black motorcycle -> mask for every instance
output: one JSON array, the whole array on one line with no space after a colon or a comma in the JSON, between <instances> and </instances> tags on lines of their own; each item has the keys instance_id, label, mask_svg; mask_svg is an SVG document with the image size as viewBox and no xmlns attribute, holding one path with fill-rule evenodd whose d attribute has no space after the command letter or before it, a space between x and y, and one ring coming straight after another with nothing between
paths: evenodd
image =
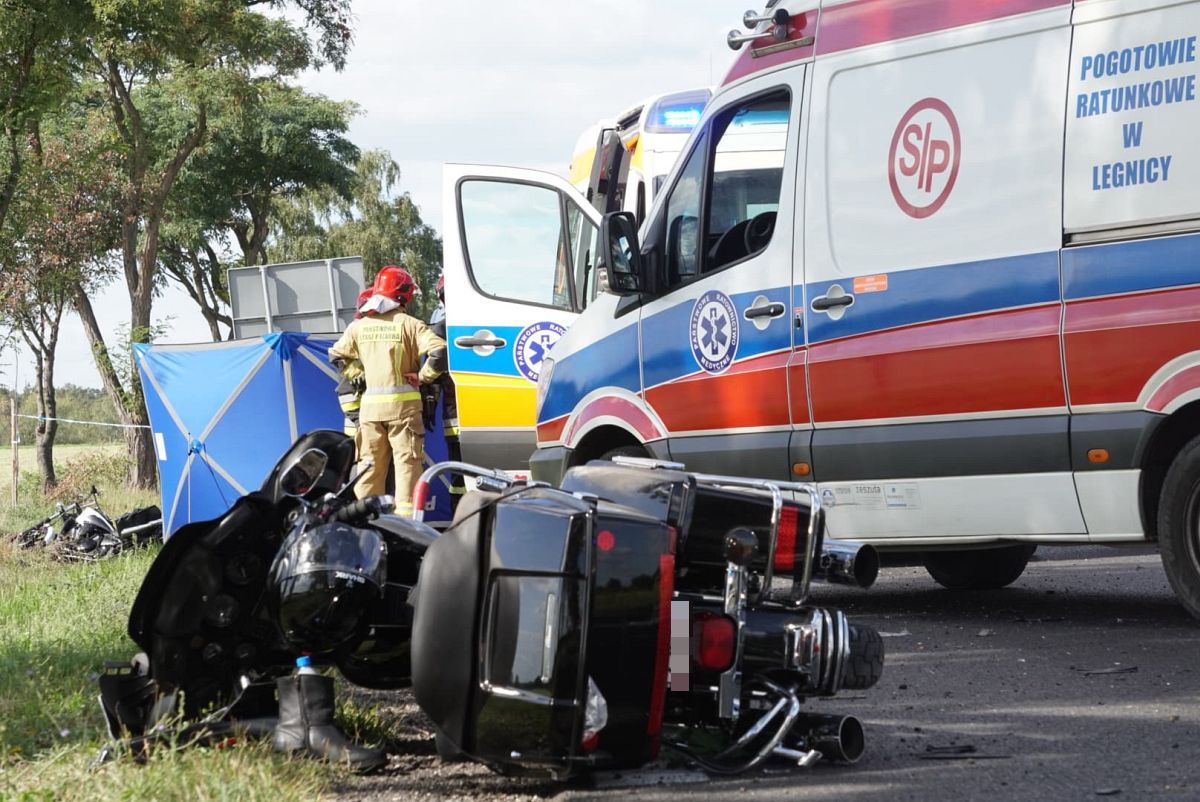
<instances>
[{"instance_id":1,"label":"black motorcycle","mask_svg":"<svg viewBox=\"0 0 1200 802\"><path fill-rule=\"evenodd\" d=\"M420 522L387 514L387 499L346 499L354 446L338 432L315 432L300 439L281 460L260 491L242 498L218 521L187 526L169 539L139 593L130 617L130 635L149 656L140 668L107 675L112 729L143 734L170 709L210 726L218 720L264 721L273 712L275 680L292 672L299 652L336 667L353 683L373 688L413 687L417 701L437 727L439 753L448 758L472 757L502 771L532 771L562 778L585 769L635 767L655 759L664 745L715 773L743 771L775 755L805 765L821 758L854 762L864 751L863 727L855 718L805 715L804 698L873 686L882 671L882 640L870 628L851 626L842 612L805 605L812 578L869 586L879 565L869 546L823 544L823 513L811 487L686 473L681 466L633 459L594 463L568 471L561 489L516 481L502 473L450 462L428 470L416 492L415 510L439 474L452 471L473 476L478 489L464 497L452 526L442 534Z\"/></svg>"}]
</instances>

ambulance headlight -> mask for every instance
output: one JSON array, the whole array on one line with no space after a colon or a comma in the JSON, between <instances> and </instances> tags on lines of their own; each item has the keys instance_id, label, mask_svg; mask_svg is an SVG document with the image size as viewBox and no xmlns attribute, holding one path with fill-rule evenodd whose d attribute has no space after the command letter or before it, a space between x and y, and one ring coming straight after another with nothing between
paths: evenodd
<instances>
[{"instance_id":1,"label":"ambulance headlight","mask_svg":"<svg viewBox=\"0 0 1200 802\"><path fill-rule=\"evenodd\" d=\"M554 360L549 358L545 358L542 363L536 387L536 398L535 415L540 418L541 409L545 400L552 377L554 369Z\"/></svg>"}]
</instances>

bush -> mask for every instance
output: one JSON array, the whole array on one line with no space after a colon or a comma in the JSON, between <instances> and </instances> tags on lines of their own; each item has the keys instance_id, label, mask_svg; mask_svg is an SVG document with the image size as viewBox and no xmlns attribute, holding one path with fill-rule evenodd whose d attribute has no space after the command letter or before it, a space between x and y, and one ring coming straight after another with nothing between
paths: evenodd
<instances>
[{"instance_id":1,"label":"bush","mask_svg":"<svg viewBox=\"0 0 1200 802\"><path fill-rule=\"evenodd\" d=\"M97 450L82 453L69 459L58 468L58 484L49 497L53 500L71 500L89 493L93 485L102 488L114 489L125 486L129 468L129 460L125 451L107 450Z\"/></svg>"}]
</instances>

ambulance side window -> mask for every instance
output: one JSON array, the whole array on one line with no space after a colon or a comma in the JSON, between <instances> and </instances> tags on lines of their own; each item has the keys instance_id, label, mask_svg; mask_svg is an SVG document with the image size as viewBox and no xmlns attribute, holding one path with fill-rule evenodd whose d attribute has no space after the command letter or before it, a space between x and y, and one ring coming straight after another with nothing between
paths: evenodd
<instances>
[{"instance_id":1,"label":"ambulance side window","mask_svg":"<svg viewBox=\"0 0 1200 802\"><path fill-rule=\"evenodd\" d=\"M696 140L695 145L673 188L666 207L666 245L665 249L668 286L674 286L694 278L699 274L701 252L700 214L704 173L707 166L707 134L701 134Z\"/></svg>"},{"instance_id":2,"label":"ambulance side window","mask_svg":"<svg viewBox=\"0 0 1200 802\"><path fill-rule=\"evenodd\" d=\"M771 241L779 206L790 111L790 95L782 90L755 98L723 112L714 119L712 130L715 140L713 171L710 178L705 230L707 250L702 272L713 272L762 251Z\"/></svg>"},{"instance_id":3,"label":"ambulance side window","mask_svg":"<svg viewBox=\"0 0 1200 802\"><path fill-rule=\"evenodd\" d=\"M464 250L470 277L482 293L500 299L549 306L573 310L570 244L564 229L560 194L549 187L505 181L469 179L459 185Z\"/></svg>"}]
</instances>

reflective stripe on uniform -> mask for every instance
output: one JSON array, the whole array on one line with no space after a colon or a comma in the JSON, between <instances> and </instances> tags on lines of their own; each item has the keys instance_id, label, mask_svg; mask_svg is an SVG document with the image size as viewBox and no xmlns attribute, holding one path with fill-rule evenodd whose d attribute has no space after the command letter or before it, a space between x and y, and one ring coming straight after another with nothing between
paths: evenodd
<instances>
[{"instance_id":1,"label":"reflective stripe on uniform","mask_svg":"<svg viewBox=\"0 0 1200 802\"><path fill-rule=\"evenodd\" d=\"M366 389L362 398L362 404L369 405L405 401L415 401L420 400L420 392L410 385L386 386Z\"/></svg>"}]
</instances>

